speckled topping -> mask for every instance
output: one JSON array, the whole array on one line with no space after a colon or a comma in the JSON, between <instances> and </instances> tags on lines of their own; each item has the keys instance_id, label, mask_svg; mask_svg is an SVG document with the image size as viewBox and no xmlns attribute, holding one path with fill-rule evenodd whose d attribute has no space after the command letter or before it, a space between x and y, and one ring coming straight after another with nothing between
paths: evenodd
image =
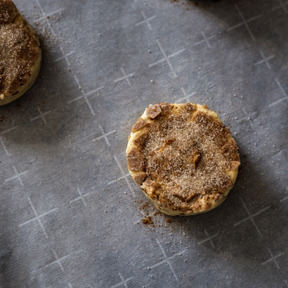
<instances>
[{"instance_id":1,"label":"speckled topping","mask_svg":"<svg viewBox=\"0 0 288 288\"><path fill-rule=\"evenodd\" d=\"M129 170L133 178L158 209L167 214L184 215L196 214L207 211L219 205L225 198L235 182L240 161L237 145L230 132L222 123L216 113L211 111L205 106L190 104L175 104L162 103L154 105L150 105L133 127L127 150L127 161Z\"/></svg>"},{"instance_id":2,"label":"speckled topping","mask_svg":"<svg viewBox=\"0 0 288 288\"><path fill-rule=\"evenodd\" d=\"M0 98L3 99L18 93L17 89L25 85L28 80L30 79L34 65L41 56L39 41L26 21L22 18L13 2L9 0L0 0Z\"/></svg>"}]
</instances>

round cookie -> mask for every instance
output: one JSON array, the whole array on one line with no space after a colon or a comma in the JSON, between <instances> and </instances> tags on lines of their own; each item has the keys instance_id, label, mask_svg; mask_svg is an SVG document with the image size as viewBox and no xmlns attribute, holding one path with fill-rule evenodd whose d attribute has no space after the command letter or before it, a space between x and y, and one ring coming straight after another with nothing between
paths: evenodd
<instances>
[{"instance_id":1,"label":"round cookie","mask_svg":"<svg viewBox=\"0 0 288 288\"><path fill-rule=\"evenodd\" d=\"M0 105L5 105L15 100L21 96L32 86L38 75L41 64L41 53L40 44L38 39L34 32L25 19L22 18L14 3L10 0L0 0Z\"/></svg>"},{"instance_id":2,"label":"round cookie","mask_svg":"<svg viewBox=\"0 0 288 288\"><path fill-rule=\"evenodd\" d=\"M168 215L192 215L206 212L220 205L225 199L236 181L240 159L237 145L230 132L221 121L216 113L205 106L188 103L182 104L159 103L155 105L150 105L132 128L126 152L128 168L132 178L158 210Z\"/></svg>"}]
</instances>

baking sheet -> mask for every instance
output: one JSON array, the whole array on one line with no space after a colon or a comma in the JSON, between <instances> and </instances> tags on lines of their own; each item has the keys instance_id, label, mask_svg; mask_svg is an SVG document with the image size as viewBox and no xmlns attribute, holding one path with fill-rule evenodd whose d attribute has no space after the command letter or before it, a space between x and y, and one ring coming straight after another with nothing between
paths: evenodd
<instances>
[{"instance_id":1,"label":"baking sheet","mask_svg":"<svg viewBox=\"0 0 288 288\"><path fill-rule=\"evenodd\" d=\"M0 155L1 159L0 230L0 287L15 287L92 288L117 287L288 287L287 224L288 183L287 179L288 141L287 133L288 89L287 73L288 53L288 4L281 0L232 1L104 0L91 1L45 0L14 1L39 34L43 49L43 64L38 80L29 92L15 103L0 108ZM231 130L239 146L242 164L236 185L226 201L218 208L204 215L182 218L153 215L156 211L145 199L128 174L125 159L125 150L130 128L150 103L188 101L207 105L219 113L222 120ZM150 216L154 224L144 225L141 221Z\"/></svg>"}]
</instances>

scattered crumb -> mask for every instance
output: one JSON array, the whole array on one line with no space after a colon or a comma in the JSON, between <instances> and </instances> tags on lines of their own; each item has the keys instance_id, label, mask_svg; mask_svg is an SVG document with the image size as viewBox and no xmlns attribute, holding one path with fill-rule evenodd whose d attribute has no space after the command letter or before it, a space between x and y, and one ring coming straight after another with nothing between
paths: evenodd
<instances>
[{"instance_id":1,"label":"scattered crumb","mask_svg":"<svg viewBox=\"0 0 288 288\"><path fill-rule=\"evenodd\" d=\"M155 228L153 220L151 216L146 216L148 217L144 218L141 220L143 224L148 225L153 225Z\"/></svg>"},{"instance_id":2,"label":"scattered crumb","mask_svg":"<svg viewBox=\"0 0 288 288\"><path fill-rule=\"evenodd\" d=\"M139 209L142 213L138 215L141 217L140 223L147 225L150 225L150 227L157 228L164 227L168 227L167 224L171 224L173 221L166 215L157 210L156 209L149 201L136 201L139 206ZM140 222L136 223L139 224L139 223Z\"/></svg>"}]
</instances>

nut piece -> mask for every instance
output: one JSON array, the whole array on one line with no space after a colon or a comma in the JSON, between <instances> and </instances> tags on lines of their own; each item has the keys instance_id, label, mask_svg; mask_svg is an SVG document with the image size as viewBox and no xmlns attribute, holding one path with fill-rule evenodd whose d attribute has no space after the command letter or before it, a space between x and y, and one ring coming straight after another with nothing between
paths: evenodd
<instances>
[{"instance_id":1,"label":"nut piece","mask_svg":"<svg viewBox=\"0 0 288 288\"><path fill-rule=\"evenodd\" d=\"M161 111L162 113L161 107L157 104L153 105L149 105L149 106L146 110L146 114L149 118L153 119L157 117L157 116L161 114Z\"/></svg>"}]
</instances>

